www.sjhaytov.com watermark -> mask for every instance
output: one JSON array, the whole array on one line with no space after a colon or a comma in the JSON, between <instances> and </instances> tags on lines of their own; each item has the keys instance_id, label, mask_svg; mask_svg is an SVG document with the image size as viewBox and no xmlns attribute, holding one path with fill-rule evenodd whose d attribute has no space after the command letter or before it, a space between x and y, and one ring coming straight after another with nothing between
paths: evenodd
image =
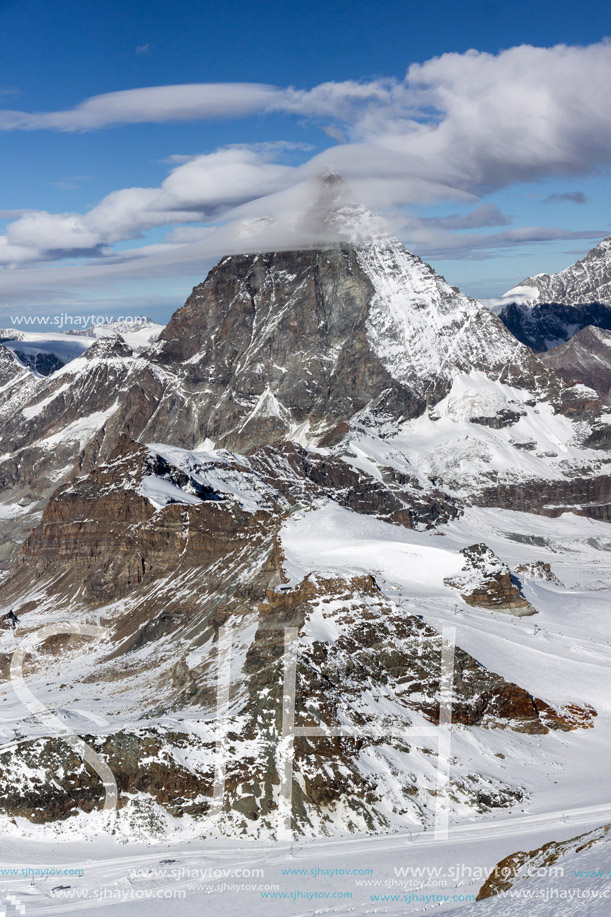
<instances>
[{"instance_id":1,"label":"www.sjhaytov.com watermark","mask_svg":"<svg viewBox=\"0 0 611 917\"><path fill-rule=\"evenodd\" d=\"M73 329L84 330L98 326L102 326L111 323L115 323L139 325L148 321L147 316L117 316L106 314L74 314L65 313L37 315L9 315L9 321L13 327L33 329L39 327L44 330L54 330Z\"/></svg>"}]
</instances>

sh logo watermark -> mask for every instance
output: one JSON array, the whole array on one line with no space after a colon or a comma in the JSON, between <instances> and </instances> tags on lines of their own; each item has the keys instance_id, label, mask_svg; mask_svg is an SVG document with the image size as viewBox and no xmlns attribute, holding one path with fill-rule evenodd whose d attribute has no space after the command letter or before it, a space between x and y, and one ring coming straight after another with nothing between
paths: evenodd
<instances>
[{"instance_id":1,"label":"sh logo watermark","mask_svg":"<svg viewBox=\"0 0 611 917\"><path fill-rule=\"evenodd\" d=\"M6 894L2 899L0 905L0 917L12 917L12 915L24 915L26 912L26 907L17 896L10 894Z\"/></svg>"},{"instance_id":2,"label":"sh logo watermark","mask_svg":"<svg viewBox=\"0 0 611 917\"><path fill-rule=\"evenodd\" d=\"M86 763L97 773L105 789L104 809L116 810L118 802L117 784L111 769L90 746L74 733L72 729L47 708L29 689L23 677L23 667L26 656L30 653L41 643L50 637L57 635L74 634L86 636L102 636L109 628L93 625L65 622L56 624L45 626L28 635L13 653L10 670L10 678L15 692L26 708L50 730L50 734L59 737L73 748L82 759Z\"/></svg>"}]
</instances>

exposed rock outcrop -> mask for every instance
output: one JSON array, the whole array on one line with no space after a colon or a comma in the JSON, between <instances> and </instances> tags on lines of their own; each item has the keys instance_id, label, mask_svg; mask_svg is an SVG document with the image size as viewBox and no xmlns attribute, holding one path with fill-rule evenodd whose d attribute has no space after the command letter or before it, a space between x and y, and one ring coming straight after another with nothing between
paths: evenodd
<instances>
[{"instance_id":1,"label":"exposed rock outcrop","mask_svg":"<svg viewBox=\"0 0 611 917\"><path fill-rule=\"evenodd\" d=\"M435 630L384 597L370 574L351 579L308 577L296 586L270 588L258 606L256 627L230 688L231 710L223 720L208 719L209 738L148 727L129 733L83 737L111 767L118 785L121 806L136 793L145 793L173 815L210 816L217 760L213 753L219 728L224 730L225 787L220 811L214 816L216 827L235 834L247 820L272 835L277 830L283 743L287 741L286 698L294 697L294 719L287 725L295 740L293 783L294 826L298 833L328 833L337 817L348 830L374 830L415 819L428 824L437 781L434 770L418 764L435 756L434 739L410 735L410 727L419 714L434 725L440 720L442 638ZM0 775L11 773L16 779L0 781L7 788L0 796L1 811L42 823L98 807L105 796L98 777L57 739L39 739L19 743L0 755ZM454 649L451 722L538 735L590 726L595 712L586 708L556 709L481 665L459 648ZM215 609L216 635L201 663L191 668L184 660L167 671L174 686L174 704L196 703L211 715L217 708L216 677L221 624L239 632L244 611L237 605ZM474 773L456 759L449 788L453 801L483 811L510 806L523 799L523 791L497 775ZM400 760L403 775L400 787L388 774ZM287 671L286 656L295 659L294 686ZM192 614L189 626L192 632L198 621Z\"/></svg>"},{"instance_id":2,"label":"exposed rock outcrop","mask_svg":"<svg viewBox=\"0 0 611 917\"><path fill-rule=\"evenodd\" d=\"M541 356L542 361L568 383L578 383L593 389L603 401L608 403L611 398L611 331L589 325L574 335L568 343L554 347Z\"/></svg>"},{"instance_id":3,"label":"exposed rock outcrop","mask_svg":"<svg viewBox=\"0 0 611 917\"><path fill-rule=\"evenodd\" d=\"M557 585L563 585L552 570L550 564L543 561L535 561L521 564L516 567L516 573L531 579L547 581Z\"/></svg>"},{"instance_id":4,"label":"exposed rock outcrop","mask_svg":"<svg viewBox=\"0 0 611 917\"><path fill-rule=\"evenodd\" d=\"M537 875L545 875L548 870L568 855L580 853L608 840L611 826L607 825L562 842L553 841L531 851L519 851L506 857L498 863L479 891L476 900L481 901L507 891Z\"/></svg>"},{"instance_id":5,"label":"exposed rock outcrop","mask_svg":"<svg viewBox=\"0 0 611 917\"><path fill-rule=\"evenodd\" d=\"M501 483L494 486L484 488L481 492L473 495L473 502L478 505L492 507L499 507L554 517L570 512L605 521L611 521L611 475L602 473L588 477L576 476L568 479L542 480L533 480L516 483Z\"/></svg>"},{"instance_id":6,"label":"exposed rock outcrop","mask_svg":"<svg viewBox=\"0 0 611 917\"><path fill-rule=\"evenodd\" d=\"M69 596L79 583L84 600L93 604L104 604L127 595L136 588L190 567L206 567L249 550L255 555L263 542L269 543L280 520L275 523L269 510L246 512L237 502L194 480L139 444L123 439L108 463L100 465L89 475L62 486L46 507L40 524L33 530L24 544L8 588L13 594L33 580L53 580L52 592ZM143 483L149 477L168 484L170 499L158 511L153 501L141 493Z\"/></svg>"},{"instance_id":7,"label":"exposed rock outcrop","mask_svg":"<svg viewBox=\"0 0 611 917\"><path fill-rule=\"evenodd\" d=\"M512 574L508 566L503 562L484 544L480 543L466 548L461 551L465 559L463 571L459 576L445 580L448 584L458 589L465 602L470 605L508 613L519 617L536 614L536 610L523 596L519 582Z\"/></svg>"}]
</instances>

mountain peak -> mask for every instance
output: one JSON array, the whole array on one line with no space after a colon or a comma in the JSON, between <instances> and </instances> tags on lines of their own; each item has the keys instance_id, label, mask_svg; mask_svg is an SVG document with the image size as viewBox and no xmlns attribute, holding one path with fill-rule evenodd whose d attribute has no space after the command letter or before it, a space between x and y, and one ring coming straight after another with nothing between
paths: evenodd
<instances>
[{"instance_id":1,"label":"mountain peak","mask_svg":"<svg viewBox=\"0 0 611 917\"><path fill-rule=\"evenodd\" d=\"M269 199L269 212L265 215L250 216L218 231L217 240L226 252L240 254L321 249L344 244L361 244L393 237L385 221L374 214L356 200L349 187L337 172L327 170L311 176L290 190Z\"/></svg>"},{"instance_id":2,"label":"mountain peak","mask_svg":"<svg viewBox=\"0 0 611 917\"><path fill-rule=\"evenodd\" d=\"M334 171L326 171L317 176L313 183L313 202L303 215L304 225L310 233L332 241L354 244L393 238L388 227L382 218L376 215L357 201L339 173Z\"/></svg>"},{"instance_id":3,"label":"mountain peak","mask_svg":"<svg viewBox=\"0 0 611 917\"><path fill-rule=\"evenodd\" d=\"M526 305L555 303L577 307L595 304L611 306L611 237L607 237L588 252L586 256L564 269L554 274L542 273L526 278L506 293L503 298L508 302L515 302Z\"/></svg>"},{"instance_id":4,"label":"mountain peak","mask_svg":"<svg viewBox=\"0 0 611 917\"><path fill-rule=\"evenodd\" d=\"M85 351L84 358L88 360L99 359L123 358L132 356L133 352L119 333L113 333L100 338Z\"/></svg>"},{"instance_id":5,"label":"mountain peak","mask_svg":"<svg viewBox=\"0 0 611 917\"><path fill-rule=\"evenodd\" d=\"M192 446L206 440L242 452L290 438L304 445L325 442L334 429L364 412L407 418L417 416L446 395L456 374L477 369L492 377L517 380L527 375L531 355L514 340L497 318L451 286L430 267L408 251L387 232L373 239L382 224L368 211L353 202L341 179L333 174L318 180L319 194L309 210L313 219L331 224L356 240L314 248L224 257L171 320L153 351L153 360L183 376L189 391L202 390L202 399L189 411L195 428L183 442ZM161 442L167 432L155 426L146 436Z\"/></svg>"}]
</instances>

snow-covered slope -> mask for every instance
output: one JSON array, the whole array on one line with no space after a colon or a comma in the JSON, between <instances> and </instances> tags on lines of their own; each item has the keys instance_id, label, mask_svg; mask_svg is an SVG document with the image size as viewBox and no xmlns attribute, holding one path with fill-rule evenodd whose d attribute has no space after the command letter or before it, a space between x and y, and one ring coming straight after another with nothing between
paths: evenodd
<instances>
[{"instance_id":1,"label":"snow-covered slope","mask_svg":"<svg viewBox=\"0 0 611 917\"><path fill-rule=\"evenodd\" d=\"M474 500L494 485L522 486L539 481L553 487L554 482L569 482L582 476L593 477L609 473L610 461L607 452L587 445L580 434L581 425L546 401L536 402L528 391L492 380L481 371L456 376L447 395L431 409L416 419L405 421L397 430L377 431L373 428L355 429L333 450L348 462L374 475L381 475L389 468L414 477L426 490L435 485L466 501ZM584 386L572 393L576 401L581 398L584 404L596 399L596 393Z\"/></svg>"},{"instance_id":2,"label":"snow-covered slope","mask_svg":"<svg viewBox=\"0 0 611 917\"><path fill-rule=\"evenodd\" d=\"M97 322L81 330L71 330L66 333L71 337L83 337L88 339L88 347L98 338L119 334L136 353L144 349L156 340L165 326L154 322L148 318L134 319L112 320L101 323Z\"/></svg>"},{"instance_id":3,"label":"snow-covered slope","mask_svg":"<svg viewBox=\"0 0 611 917\"><path fill-rule=\"evenodd\" d=\"M420 386L422 391L437 390L442 380L452 380L457 373L477 369L496 378L524 376L530 368L529 355L501 326L497 319L473 300L448 285L431 267L409 252L395 239L390 238L367 245L359 245L356 250L359 263L375 290L367 321L367 333L373 350L393 378L406 385Z\"/></svg>"}]
</instances>

